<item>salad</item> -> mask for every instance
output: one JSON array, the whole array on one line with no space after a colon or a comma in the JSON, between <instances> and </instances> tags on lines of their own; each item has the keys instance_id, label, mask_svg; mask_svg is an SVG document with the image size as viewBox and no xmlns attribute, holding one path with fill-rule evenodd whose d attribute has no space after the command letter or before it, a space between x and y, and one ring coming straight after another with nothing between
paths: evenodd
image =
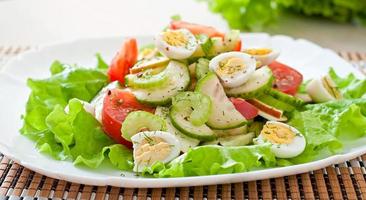
<instances>
[{"instance_id":1,"label":"salad","mask_svg":"<svg viewBox=\"0 0 366 200\"><path fill-rule=\"evenodd\" d=\"M212 27L176 20L154 37L151 45L138 46L136 38L127 38L109 65L97 53L97 67L89 68L66 64L56 61L50 67L51 77L44 79L29 79L27 83L31 90L25 113L22 117L24 122L21 133L35 142L39 151L57 160L70 160L75 164L95 168L99 167L103 162L109 162L119 170L135 172L139 175L157 177L179 177L233 173L292 165L308 162L341 152L346 143L358 140L366 135L366 79L357 79L352 73L346 77L339 77L331 67L329 72L311 80L304 80L300 72L289 66L276 60L280 53L277 49L270 46L246 46L246 41L241 41L239 31L233 30L227 33L221 32Z\"/></svg>"}]
</instances>

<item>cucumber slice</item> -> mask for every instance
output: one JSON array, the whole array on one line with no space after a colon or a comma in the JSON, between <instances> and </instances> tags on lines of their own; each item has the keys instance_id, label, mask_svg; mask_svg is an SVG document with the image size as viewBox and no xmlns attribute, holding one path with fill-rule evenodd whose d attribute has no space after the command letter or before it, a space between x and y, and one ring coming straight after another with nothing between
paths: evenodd
<instances>
[{"instance_id":1,"label":"cucumber slice","mask_svg":"<svg viewBox=\"0 0 366 200\"><path fill-rule=\"evenodd\" d=\"M269 89L271 90L267 90L266 93L267 94L273 97L278 100L286 103L291 105L295 107L299 107L304 105L306 103L303 100L294 96L289 95L274 89Z\"/></svg>"},{"instance_id":2,"label":"cucumber slice","mask_svg":"<svg viewBox=\"0 0 366 200\"><path fill-rule=\"evenodd\" d=\"M166 83L168 83L169 78L167 75L165 70L157 74L153 74L151 69L150 69L143 72L141 72L137 74L129 74L125 76L125 82L126 86L134 88L143 88L147 89L148 88L152 88L160 86L160 87L166 85Z\"/></svg>"},{"instance_id":3,"label":"cucumber slice","mask_svg":"<svg viewBox=\"0 0 366 200\"><path fill-rule=\"evenodd\" d=\"M258 136L263 128L264 124L264 122L260 121L256 121L252 122L252 123L248 125L248 129L247 130L248 132L252 132L257 136Z\"/></svg>"},{"instance_id":4,"label":"cucumber slice","mask_svg":"<svg viewBox=\"0 0 366 200\"><path fill-rule=\"evenodd\" d=\"M202 78L207 75L207 74L209 71L209 60L204 58L199 58L201 59L198 59L195 70L195 75L197 79L198 80Z\"/></svg>"},{"instance_id":5,"label":"cucumber slice","mask_svg":"<svg viewBox=\"0 0 366 200\"><path fill-rule=\"evenodd\" d=\"M214 140L216 136L214 132L205 124L210 116L211 110L212 105L211 104L210 98L200 93L194 92L184 92L179 94L173 98L172 105L169 115L173 125L180 131L190 137L198 139L204 141Z\"/></svg>"},{"instance_id":6,"label":"cucumber slice","mask_svg":"<svg viewBox=\"0 0 366 200\"><path fill-rule=\"evenodd\" d=\"M247 127L246 125L244 126L238 127L238 128L223 130L213 130L216 134L218 137L233 136L237 135L246 134L247 132Z\"/></svg>"},{"instance_id":7,"label":"cucumber slice","mask_svg":"<svg viewBox=\"0 0 366 200\"><path fill-rule=\"evenodd\" d=\"M247 82L242 85L238 87L232 88L228 88L225 90L227 95L230 96L237 97L241 97L245 99L251 98L259 96L272 87L272 84L274 79L272 73L272 71L267 67L263 67L261 68L256 70L252 75Z\"/></svg>"},{"instance_id":8,"label":"cucumber slice","mask_svg":"<svg viewBox=\"0 0 366 200\"><path fill-rule=\"evenodd\" d=\"M131 141L131 137L139 132L148 130L149 131L165 131L167 130L166 126L166 122L161 118L160 117L148 112L142 111L135 111L128 114L124 121L123 121L121 130L123 138L129 141Z\"/></svg>"},{"instance_id":9,"label":"cucumber slice","mask_svg":"<svg viewBox=\"0 0 366 200\"><path fill-rule=\"evenodd\" d=\"M223 88L218 78L214 73L211 73L199 80L196 87L196 91L209 96L213 104L212 108L212 112L207 122L208 126L214 129L230 129L239 127L244 125L248 122L242 115L242 114L237 111L231 101L227 97Z\"/></svg>"},{"instance_id":10,"label":"cucumber slice","mask_svg":"<svg viewBox=\"0 0 366 200\"><path fill-rule=\"evenodd\" d=\"M195 51L192 55L191 57L197 58L198 57L210 56L209 55L213 45L211 40L207 35L201 34L199 35L197 35L196 38L199 45L198 45L196 50Z\"/></svg>"},{"instance_id":11,"label":"cucumber slice","mask_svg":"<svg viewBox=\"0 0 366 200\"><path fill-rule=\"evenodd\" d=\"M219 143L223 146L244 146L249 144L252 143L253 139L255 135L253 132L249 133L240 135L231 136L219 138Z\"/></svg>"},{"instance_id":12,"label":"cucumber slice","mask_svg":"<svg viewBox=\"0 0 366 200\"><path fill-rule=\"evenodd\" d=\"M207 141L200 143L200 146L213 145L218 145L219 143L219 139L214 139L216 140Z\"/></svg>"},{"instance_id":13,"label":"cucumber slice","mask_svg":"<svg viewBox=\"0 0 366 200\"><path fill-rule=\"evenodd\" d=\"M153 55L147 55L139 59L139 61L131 68L130 69L130 73L133 74L139 73L149 69L152 70L158 68L160 68L166 66L169 62L170 61L169 58L162 56L154 55L154 51L157 51L157 49L155 49L149 53Z\"/></svg>"},{"instance_id":14,"label":"cucumber slice","mask_svg":"<svg viewBox=\"0 0 366 200\"><path fill-rule=\"evenodd\" d=\"M158 106L155 111L155 115L159 116L165 120L166 122L167 128L167 132L168 132L175 135L178 139L181 145L181 151L185 153L186 152L191 148L198 146L198 145L200 141L196 139L189 137L181 132L173 126L173 125L169 117L169 109L168 107L164 107Z\"/></svg>"},{"instance_id":15,"label":"cucumber slice","mask_svg":"<svg viewBox=\"0 0 366 200\"><path fill-rule=\"evenodd\" d=\"M295 96L296 97L303 100L305 103L309 103L313 101L310 95L305 93L299 93L295 94Z\"/></svg>"},{"instance_id":16,"label":"cucumber slice","mask_svg":"<svg viewBox=\"0 0 366 200\"><path fill-rule=\"evenodd\" d=\"M295 108L294 106L278 100L275 98L269 95L263 95L259 97L256 99L262 102L275 108L289 112L290 112L296 109Z\"/></svg>"},{"instance_id":17,"label":"cucumber slice","mask_svg":"<svg viewBox=\"0 0 366 200\"><path fill-rule=\"evenodd\" d=\"M211 112L212 105L209 97L200 93L194 92L182 92L175 96L172 103L174 108L177 108L177 110L187 110L187 109L191 111L191 113L189 117L189 121L194 125L197 126L205 124L208 120L209 116Z\"/></svg>"},{"instance_id":18,"label":"cucumber slice","mask_svg":"<svg viewBox=\"0 0 366 200\"><path fill-rule=\"evenodd\" d=\"M232 51L235 49L238 44L240 40L240 31L238 30L231 30L231 31L226 34L225 34L224 38L220 37L214 37L210 38L205 35L201 35L200 34L198 38L196 38L199 44L196 50L191 57L191 58L204 57L212 57L217 55L220 53Z\"/></svg>"},{"instance_id":19,"label":"cucumber slice","mask_svg":"<svg viewBox=\"0 0 366 200\"><path fill-rule=\"evenodd\" d=\"M190 80L189 72L187 66L182 63L175 61L170 61L165 71L165 72L169 80L167 84L163 86L159 86L152 88L145 89L141 88L136 89L132 89L133 94L136 96L137 100L143 103L153 105L165 105L171 103L171 98L177 94L181 91L183 91L188 87Z\"/></svg>"}]
</instances>

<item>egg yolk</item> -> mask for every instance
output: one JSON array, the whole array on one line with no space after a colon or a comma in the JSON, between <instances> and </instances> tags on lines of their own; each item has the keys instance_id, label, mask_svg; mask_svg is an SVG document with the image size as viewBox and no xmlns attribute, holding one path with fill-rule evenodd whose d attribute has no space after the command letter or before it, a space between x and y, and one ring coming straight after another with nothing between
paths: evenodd
<instances>
[{"instance_id":1,"label":"egg yolk","mask_svg":"<svg viewBox=\"0 0 366 200\"><path fill-rule=\"evenodd\" d=\"M322 78L322 83L325 88L328 92L330 94L335 98L338 99L342 99L342 95L339 91L336 85L330 77L326 76Z\"/></svg>"},{"instance_id":2,"label":"egg yolk","mask_svg":"<svg viewBox=\"0 0 366 200\"><path fill-rule=\"evenodd\" d=\"M293 140L295 138L295 134L288 127L281 125L275 124L271 124L267 123L263 128L261 132L261 135L266 139L273 143L282 144L290 144Z\"/></svg>"},{"instance_id":3,"label":"egg yolk","mask_svg":"<svg viewBox=\"0 0 366 200\"><path fill-rule=\"evenodd\" d=\"M244 63L244 59L234 57L232 58L225 59L219 62L219 65L216 71L219 75L230 75L243 70L247 67L246 66Z\"/></svg>"},{"instance_id":4,"label":"egg yolk","mask_svg":"<svg viewBox=\"0 0 366 200\"><path fill-rule=\"evenodd\" d=\"M243 51L246 53L252 55L266 55L272 52L272 50L267 48L254 48L252 49L247 49Z\"/></svg>"},{"instance_id":5,"label":"egg yolk","mask_svg":"<svg viewBox=\"0 0 366 200\"><path fill-rule=\"evenodd\" d=\"M182 32L176 31L167 31L163 33L163 40L167 42L169 45L174 46L185 46L188 42L187 38L185 36Z\"/></svg>"},{"instance_id":6,"label":"egg yolk","mask_svg":"<svg viewBox=\"0 0 366 200\"><path fill-rule=\"evenodd\" d=\"M135 160L136 160L138 164L145 164L150 165L157 161L161 161L165 159L170 153L171 151L171 145L164 140L158 137L147 137L147 138L143 140L135 152Z\"/></svg>"}]
</instances>

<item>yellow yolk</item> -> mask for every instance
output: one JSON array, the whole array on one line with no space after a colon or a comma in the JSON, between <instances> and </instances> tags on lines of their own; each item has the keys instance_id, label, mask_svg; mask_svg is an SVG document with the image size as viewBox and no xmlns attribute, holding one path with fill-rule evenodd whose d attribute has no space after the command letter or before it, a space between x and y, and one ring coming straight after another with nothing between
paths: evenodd
<instances>
[{"instance_id":1,"label":"yellow yolk","mask_svg":"<svg viewBox=\"0 0 366 200\"><path fill-rule=\"evenodd\" d=\"M171 146L167 142L160 138L156 137L150 137L148 138L143 140L137 149L135 153L135 160L140 164L146 164L150 165L157 161L161 161L163 160L170 154L171 150Z\"/></svg>"},{"instance_id":2,"label":"yellow yolk","mask_svg":"<svg viewBox=\"0 0 366 200\"><path fill-rule=\"evenodd\" d=\"M252 48L254 49L247 49L243 51L246 53L252 55L266 55L272 52L272 50L267 48L254 48L256 49Z\"/></svg>"},{"instance_id":3,"label":"yellow yolk","mask_svg":"<svg viewBox=\"0 0 366 200\"><path fill-rule=\"evenodd\" d=\"M245 67L244 61L243 59L234 57L235 58L229 58L219 62L219 66L216 71L219 75L230 75L243 70L246 66Z\"/></svg>"},{"instance_id":4,"label":"yellow yolk","mask_svg":"<svg viewBox=\"0 0 366 200\"><path fill-rule=\"evenodd\" d=\"M333 81L330 77L326 76L325 75L322 79L322 83L325 88L328 92L330 94L335 98L338 99L342 99L342 95L339 91L336 84Z\"/></svg>"},{"instance_id":5,"label":"yellow yolk","mask_svg":"<svg viewBox=\"0 0 366 200\"><path fill-rule=\"evenodd\" d=\"M182 32L176 31L167 31L163 33L163 40L169 44L169 45L174 46L185 46L188 42L187 38L185 36Z\"/></svg>"},{"instance_id":6,"label":"yellow yolk","mask_svg":"<svg viewBox=\"0 0 366 200\"><path fill-rule=\"evenodd\" d=\"M266 139L274 143L281 144L290 144L296 136L291 129L285 126L276 124L266 124L263 128L261 132L261 135Z\"/></svg>"}]
</instances>

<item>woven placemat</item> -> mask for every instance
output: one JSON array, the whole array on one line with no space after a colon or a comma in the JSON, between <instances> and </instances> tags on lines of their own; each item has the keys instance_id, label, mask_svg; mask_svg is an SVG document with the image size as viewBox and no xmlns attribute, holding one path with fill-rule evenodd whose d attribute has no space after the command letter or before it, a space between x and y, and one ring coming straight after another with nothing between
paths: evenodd
<instances>
[{"instance_id":1,"label":"woven placemat","mask_svg":"<svg viewBox=\"0 0 366 200\"><path fill-rule=\"evenodd\" d=\"M23 167L0 154L0 200L5 199L82 199L164 199L188 199L192 198L197 199L214 199L218 198L225 199L366 199L366 155L362 156L350 161L307 173L270 179L256 181L219 185L173 188L122 188L107 186L102 187L79 184L68 182L47 177ZM345 52L338 52L342 57L349 60L354 66L366 74L366 54ZM28 47L0 47L0 66L10 57L30 48Z\"/></svg>"}]
</instances>

